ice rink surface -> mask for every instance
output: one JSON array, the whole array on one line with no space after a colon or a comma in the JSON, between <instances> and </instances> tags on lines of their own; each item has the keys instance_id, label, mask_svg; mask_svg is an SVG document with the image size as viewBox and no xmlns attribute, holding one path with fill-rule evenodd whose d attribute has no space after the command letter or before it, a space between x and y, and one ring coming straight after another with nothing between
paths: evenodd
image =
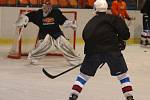
<instances>
[{"instance_id":1,"label":"ice rink surface","mask_svg":"<svg viewBox=\"0 0 150 100\"><path fill-rule=\"evenodd\" d=\"M9 48L7 47L1 46L0 49L0 100L68 100L68 97L70 93L72 86L75 80L76 76L79 72L79 68L76 69L55 79L50 79L45 76L41 71L43 67L47 70L50 72L48 73L56 74L67 69L67 63L64 59L63 57L47 57L42 60L36 65L29 65L27 60L24 58L18 60L14 59L10 59L6 57L9 50ZM138 45L128 45L126 49L123 53L127 63L129 69L128 73L130 74L133 84L135 100L150 100L150 48L143 48ZM90 79L79 96L79 100L126 100L121 92L121 88L120 84L116 78L117 77L114 77L110 76L109 70L107 66L107 64L105 64L102 68L98 70L95 77ZM79 45L78 45L76 50L84 57L83 50L83 46Z\"/></svg>"}]
</instances>

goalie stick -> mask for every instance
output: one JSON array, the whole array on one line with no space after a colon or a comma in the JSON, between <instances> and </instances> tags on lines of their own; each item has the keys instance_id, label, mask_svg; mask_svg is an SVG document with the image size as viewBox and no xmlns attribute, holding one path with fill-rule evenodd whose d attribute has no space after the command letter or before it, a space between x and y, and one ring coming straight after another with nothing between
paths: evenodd
<instances>
[{"instance_id":1,"label":"goalie stick","mask_svg":"<svg viewBox=\"0 0 150 100\"><path fill-rule=\"evenodd\" d=\"M23 32L24 27L19 28L17 27L15 31L15 40L10 50L10 54L15 52L15 51L17 47L18 42L20 41L23 33L22 30Z\"/></svg>"},{"instance_id":2,"label":"goalie stick","mask_svg":"<svg viewBox=\"0 0 150 100\"><path fill-rule=\"evenodd\" d=\"M80 66L82 64L79 64L75 66L64 71L56 75L53 75L49 73L43 68L42 70L44 74L48 77L52 79L54 79L72 70Z\"/></svg>"}]
</instances>

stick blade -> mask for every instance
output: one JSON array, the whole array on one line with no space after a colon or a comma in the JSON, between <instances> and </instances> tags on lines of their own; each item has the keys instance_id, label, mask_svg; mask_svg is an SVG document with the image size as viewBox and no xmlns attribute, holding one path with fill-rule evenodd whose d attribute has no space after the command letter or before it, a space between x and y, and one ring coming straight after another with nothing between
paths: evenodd
<instances>
[{"instance_id":1,"label":"stick blade","mask_svg":"<svg viewBox=\"0 0 150 100\"><path fill-rule=\"evenodd\" d=\"M48 77L52 79L56 78L56 77L50 74L43 68L42 70L44 74Z\"/></svg>"}]
</instances>

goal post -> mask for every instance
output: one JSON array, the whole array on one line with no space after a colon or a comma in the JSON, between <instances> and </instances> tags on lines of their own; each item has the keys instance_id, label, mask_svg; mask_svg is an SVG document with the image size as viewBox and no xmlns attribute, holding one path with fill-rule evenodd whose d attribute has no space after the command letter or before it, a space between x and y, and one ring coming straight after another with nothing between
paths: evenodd
<instances>
[{"instance_id":1,"label":"goal post","mask_svg":"<svg viewBox=\"0 0 150 100\"><path fill-rule=\"evenodd\" d=\"M34 48L38 40L38 34L39 28L35 25L31 23L28 23L27 27L25 28L21 31L21 30L20 28L18 32L16 31L15 30L15 34L14 32L16 38L13 38L14 44L13 42L12 47L8 55L8 58L16 59L20 59L23 56L27 56L29 52L30 51ZM75 49L76 47L76 31L70 28L65 28L61 26L60 27L63 32L65 36L70 42L73 48ZM63 15L67 17L68 19L73 20L77 20L77 12L75 11L62 11ZM58 50L54 47L56 46L52 46L49 51L48 56L62 56L62 53ZM19 14L19 15L25 13L27 13L34 10L30 10L20 9ZM22 34L20 39L18 40L17 40L19 36L19 34ZM17 30L19 29L15 29Z\"/></svg>"}]
</instances>

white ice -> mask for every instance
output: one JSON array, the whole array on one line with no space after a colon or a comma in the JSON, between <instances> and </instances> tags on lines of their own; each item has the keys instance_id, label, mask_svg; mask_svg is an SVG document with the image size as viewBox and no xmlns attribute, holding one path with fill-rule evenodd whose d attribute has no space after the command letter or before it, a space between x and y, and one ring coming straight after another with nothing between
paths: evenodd
<instances>
[{"instance_id":1,"label":"white ice","mask_svg":"<svg viewBox=\"0 0 150 100\"><path fill-rule=\"evenodd\" d=\"M79 68L76 69L55 79L50 79L45 76L42 72L41 70L43 67L47 69L50 73L56 74L67 69L67 64L63 57L47 57L40 61L38 65L29 65L27 60L24 58L18 60L14 59L10 59L6 57L9 50L9 48L2 46L0 48L0 100L68 100L68 97L71 90L72 84L74 83L76 76L79 72ZM130 74L133 84L135 100L150 100L150 48L143 48L138 45L128 45L126 49L123 53L129 69L128 73ZM118 81L115 77L111 77L107 65L103 65L105 66L103 68L98 70L95 77L90 79L83 89L82 93L79 95L79 99L77 100L125 100L125 99L121 91L120 83ZM83 48L82 44L77 46L77 51L83 56L84 56L83 52Z\"/></svg>"}]
</instances>

